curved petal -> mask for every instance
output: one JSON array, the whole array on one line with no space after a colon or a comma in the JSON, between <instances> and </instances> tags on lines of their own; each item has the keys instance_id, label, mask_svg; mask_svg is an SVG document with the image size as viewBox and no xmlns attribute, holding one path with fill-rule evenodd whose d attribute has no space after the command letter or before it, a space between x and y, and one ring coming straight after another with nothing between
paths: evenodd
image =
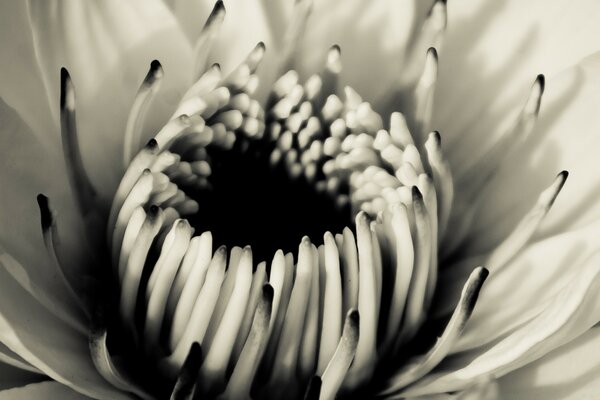
<instances>
[{"instance_id":1,"label":"curved petal","mask_svg":"<svg viewBox=\"0 0 600 400\"><path fill-rule=\"evenodd\" d=\"M528 139L512 154L505 157L503 166L488 183L486 190L479 194L478 207L463 250L467 254L479 254L489 250L499 243L518 222L544 185L559 171L564 169L569 171L569 178L536 236L542 237L584 225L600 216L600 203L596 202L600 188L600 177L597 173L597 149L600 144L600 117L595 106L600 100L600 53L596 53L561 73L546 80L546 90L537 126ZM460 196L461 189L457 187L456 196Z\"/></svg>"},{"instance_id":2,"label":"curved petal","mask_svg":"<svg viewBox=\"0 0 600 400\"><path fill-rule=\"evenodd\" d=\"M350 85L360 93L367 101L374 101L393 83L397 82L400 76L406 48L415 31L419 28L426 14L431 7L432 1L421 1L407 0L399 1L381 0L366 2L360 0L344 1L316 0L314 4L312 13L308 20L305 37L302 39L297 60L297 67L304 76L308 76L323 69L327 52L332 45L337 44L341 47L343 68L341 74L341 81L346 85Z\"/></svg>"},{"instance_id":3,"label":"curved petal","mask_svg":"<svg viewBox=\"0 0 600 400\"><path fill-rule=\"evenodd\" d=\"M128 395L124 394L113 387L100 376L94 366L90 355L87 336L77 332L53 316L16 283L4 269L0 267L0 341L26 361L53 379L81 393L97 399L132 399Z\"/></svg>"},{"instance_id":4,"label":"curved petal","mask_svg":"<svg viewBox=\"0 0 600 400\"><path fill-rule=\"evenodd\" d=\"M151 133L163 124L191 79L191 48L175 19L165 5L159 0L123 2L116 0L102 2L56 1L29 0L29 14L33 35L34 47L52 113L57 119L59 103L60 68L65 67L69 70L76 89L80 143L84 161L91 176L101 193L108 197L112 193L123 168L115 168L121 158L123 135L127 116L137 90L153 59L160 59L165 71L165 79L145 125Z\"/></svg>"},{"instance_id":5,"label":"curved petal","mask_svg":"<svg viewBox=\"0 0 600 400\"><path fill-rule=\"evenodd\" d=\"M0 60L0 95L6 103L16 110L25 121L37 134L37 138L47 145L52 145L52 140L47 135L49 130L54 130L54 123L44 90L39 67L36 61L32 34L30 29L26 2L18 0L9 0L2 3L0 15L0 54L4 55Z\"/></svg>"},{"instance_id":6,"label":"curved petal","mask_svg":"<svg viewBox=\"0 0 600 400\"><path fill-rule=\"evenodd\" d=\"M596 296L600 288L600 251L588 259L585 264L568 284L554 296L541 313L509 334L483 349L478 349L449 358L443 364L440 369L407 389L406 395L421 395L458 390L466 387L474 380L488 377L497 378L538 359L556 348L569 342L585 332L600 320L600 297Z\"/></svg>"},{"instance_id":7,"label":"curved petal","mask_svg":"<svg viewBox=\"0 0 600 400\"><path fill-rule=\"evenodd\" d=\"M59 384L61 383L50 381L52 382L47 382L35 383L25 386L8 390L0 391L0 400L18 400L27 398L28 399L51 400L57 399L68 400L90 400L90 398L72 390L66 386Z\"/></svg>"},{"instance_id":8,"label":"curved petal","mask_svg":"<svg viewBox=\"0 0 600 400\"><path fill-rule=\"evenodd\" d=\"M596 355L600 346L600 328L594 327L575 340L557 349L538 360L499 379L500 392L503 398L508 398L516 400L522 400L538 398L547 400L592 399L600 393L600 361Z\"/></svg>"},{"instance_id":9,"label":"curved petal","mask_svg":"<svg viewBox=\"0 0 600 400\"><path fill-rule=\"evenodd\" d=\"M10 367L23 371L30 372L36 375L40 375L41 371L34 367L17 354L10 350L7 346L0 342L0 364Z\"/></svg>"},{"instance_id":10,"label":"curved petal","mask_svg":"<svg viewBox=\"0 0 600 400\"><path fill-rule=\"evenodd\" d=\"M439 129L452 147L461 146L466 142L478 146L500 133L493 128L499 127L509 111L521 104L531 83L539 73L551 75L569 67L588 55L600 50L600 44L594 39L600 35L600 27L594 22L600 15L600 3L593 0L584 0L575 7L567 0L532 0L525 4L518 0L491 1L487 0L457 0L448 2L448 26L444 47L444 53L441 57L434 110L434 129ZM469 155L469 149L451 159L458 164L461 156Z\"/></svg>"},{"instance_id":11,"label":"curved petal","mask_svg":"<svg viewBox=\"0 0 600 400\"><path fill-rule=\"evenodd\" d=\"M481 382L476 382L467 389L452 393L435 394L428 396L410 397L405 400L499 400L502 398L499 393L499 387L497 382L483 379Z\"/></svg>"},{"instance_id":12,"label":"curved petal","mask_svg":"<svg viewBox=\"0 0 600 400\"><path fill-rule=\"evenodd\" d=\"M56 285L50 274L52 270L47 252L43 244L38 207L36 200L37 194L43 193L51 199L52 204L60 204L56 217L61 243L61 248L71 261L67 266L76 266L79 271L69 270L66 275L81 274L81 269L89 263L83 263L83 248L80 235L82 231L76 207L71 198L64 164L60 150L51 146L45 146L16 112L0 99L0 150L3 166L0 170L0 181L2 185L2 194L0 198L0 246L2 252L6 251L19 261L34 284L47 291L65 290L63 286Z\"/></svg>"},{"instance_id":13,"label":"curved petal","mask_svg":"<svg viewBox=\"0 0 600 400\"><path fill-rule=\"evenodd\" d=\"M596 220L588 226L556 235L532 244L511 262L497 271L491 271L490 277L481 293L476 307L464 332L453 351L458 352L481 346L490 343L538 315L558 292L566 286L573 277L580 273L590 255L599 250L600 220ZM441 316L451 311L451 306L447 306L460 294L462 276L468 274L473 266L483 262L480 257L468 259L441 272L440 281L445 283L440 288L439 297L432 312Z\"/></svg>"},{"instance_id":14,"label":"curved petal","mask_svg":"<svg viewBox=\"0 0 600 400\"><path fill-rule=\"evenodd\" d=\"M11 365L0 362L0 399L3 399L2 394L4 390L25 385L47 379L45 376L18 368Z\"/></svg>"}]
</instances>

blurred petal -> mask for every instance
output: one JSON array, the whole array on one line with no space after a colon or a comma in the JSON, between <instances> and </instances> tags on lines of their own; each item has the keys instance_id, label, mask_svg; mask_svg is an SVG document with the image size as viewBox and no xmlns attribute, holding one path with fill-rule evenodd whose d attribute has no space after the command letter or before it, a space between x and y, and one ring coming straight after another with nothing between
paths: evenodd
<instances>
[{"instance_id":1,"label":"blurred petal","mask_svg":"<svg viewBox=\"0 0 600 400\"><path fill-rule=\"evenodd\" d=\"M569 342L585 332L600 320L600 298L596 295L600 289L600 253L596 253L586 261L585 265L567 285L554 296L543 311L534 318L506 336L484 349L478 349L449 358L442 364L438 372L434 372L407 390L406 394L411 396L459 390L469 385L473 380L489 377L497 378L536 360L558 347Z\"/></svg>"},{"instance_id":2,"label":"blurred petal","mask_svg":"<svg viewBox=\"0 0 600 400\"><path fill-rule=\"evenodd\" d=\"M44 375L37 374L32 372L17 368L11 365L0 362L0 399L3 399L4 390L25 385L47 379Z\"/></svg>"},{"instance_id":3,"label":"blurred petal","mask_svg":"<svg viewBox=\"0 0 600 400\"><path fill-rule=\"evenodd\" d=\"M600 348L600 328L595 327L571 342L557 349L536 361L499 379L500 391L503 397L516 400L537 399L555 400L580 399L592 399L600 393L600 359L595 356Z\"/></svg>"},{"instance_id":4,"label":"blurred petal","mask_svg":"<svg viewBox=\"0 0 600 400\"><path fill-rule=\"evenodd\" d=\"M498 400L502 397L499 396L499 388L497 382L484 379L480 382L477 382L470 387L464 390L450 394L448 393L406 398L406 400Z\"/></svg>"},{"instance_id":5,"label":"blurred petal","mask_svg":"<svg viewBox=\"0 0 600 400\"><path fill-rule=\"evenodd\" d=\"M159 59L165 71L165 78L161 87L162 93L158 95L146 126L151 133L167 118L191 78L191 48L175 19L164 4L157 0L124 2L113 0L103 2L55 1L29 0L29 11L36 53L53 116L57 119L59 102L59 71L62 66L69 70L76 89L80 143L85 163L92 178L105 196L110 195L123 169L115 167L121 158L123 135L127 116L137 90L152 60Z\"/></svg>"},{"instance_id":6,"label":"blurred petal","mask_svg":"<svg viewBox=\"0 0 600 400\"><path fill-rule=\"evenodd\" d=\"M489 182L486 190L479 194L478 207L470 233L465 242L464 254L479 254L488 251L507 235L534 201L536 196L553 175L563 169L569 171L569 179L546 218L536 236L542 237L576 227L580 227L600 217L600 203L596 202L600 188L600 176L597 172L597 150L600 145L600 117L595 106L600 100L600 52L557 75L546 79L546 89L538 123L533 133L514 154L506 156L503 165ZM460 187L456 194L460 197ZM456 156L451 152L450 157Z\"/></svg>"},{"instance_id":7,"label":"blurred petal","mask_svg":"<svg viewBox=\"0 0 600 400\"><path fill-rule=\"evenodd\" d=\"M443 56L441 57L434 115L434 129L441 129L451 147L460 146L467 140L475 146L479 146L501 132L490 127L500 127L507 114L522 102L531 83L539 73L552 75L578 62L581 58L600 50L600 43L592 39L600 36L600 26L594 22L600 17L600 3L594 0L584 0L574 8L569 0L539 0L529 1L525 4L518 0L491 1L487 0L457 0L448 2L448 27ZM460 162L460 157L469 155L467 151L451 159L455 163Z\"/></svg>"},{"instance_id":8,"label":"blurred petal","mask_svg":"<svg viewBox=\"0 0 600 400\"><path fill-rule=\"evenodd\" d=\"M90 398L79 393L57 382L42 382L40 383L35 383L25 386L8 390L0 391L0 400L17 400L28 399L51 400L59 399L64 400L85 400Z\"/></svg>"},{"instance_id":9,"label":"blurred petal","mask_svg":"<svg viewBox=\"0 0 600 400\"><path fill-rule=\"evenodd\" d=\"M87 336L76 332L51 314L16 283L4 269L0 267L0 341L28 362L53 379L91 397L99 399L130 399L130 397L120 392L103 379L94 367L90 356Z\"/></svg>"},{"instance_id":10,"label":"blurred petal","mask_svg":"<svg viewBox=\"0 0 600 400\"><path fill-rule=\"evenodd\" d=\"M330 46L336 44L341 47L343 64L341 79L344 85L350 85L360 93L367 101L372 101L392 83L397 82L401 73L401 67L407 43L420 26L433 1L425 1L405 0L401 1L379 0L366 3L360 0L342 1L316 0L314 4L312 14L309 18L305 36L301 44L301 50L297 68L306 76L322 69Z\"/></svg>"},{"instance_id":11,"label":"blurred petal","mask_svg":"<svg viewBox=\"0 0 600 400\"><path fill-rule=\"evenodd\" d=\"M40 70L35 56L33 40L29 22L26 2L19 0L10 0L2 2L2 12L0 12L0 54L4 55L0 60L0 95L6 103L16 110L37 135L37 138L47 145L52 143L55 137L49 136L50 132L54 133L55 126L43 87L43 83Z\"/></svg>"}]
</instances>

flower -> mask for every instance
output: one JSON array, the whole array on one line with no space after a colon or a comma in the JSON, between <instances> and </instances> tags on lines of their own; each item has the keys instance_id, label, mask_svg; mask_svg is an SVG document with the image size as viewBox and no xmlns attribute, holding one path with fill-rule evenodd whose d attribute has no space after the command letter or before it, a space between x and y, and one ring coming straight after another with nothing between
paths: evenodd
<instances>
[{"instance_id":1,"label":"flower","mask_svg":"<svg viewBox=\"0 0 600 400\"><path fill-rule=\"evenodd\" d=\"M351 396L414 397L581 397L598 392L589 353L597 344L599 266L596 251L594 148L598 119L591 109L597 88L595 44L594 2L576 11L562 3L482 2L474 7L440 1L383 5L313 3L303 0L292 6L249 2L209 5L200 2L144 3L12 2L2 14L4 56L2 66L3 175L0 300L1 367L9 385L40 382L5 391L6 397L189 398L191 391L206 396L274 398ZM557 46L569 33L575 23L583 39ZM204 29L197 23L199 14L208 16ZM537 74L540 65L549 78Z\"/></svg>"}]
</instances>

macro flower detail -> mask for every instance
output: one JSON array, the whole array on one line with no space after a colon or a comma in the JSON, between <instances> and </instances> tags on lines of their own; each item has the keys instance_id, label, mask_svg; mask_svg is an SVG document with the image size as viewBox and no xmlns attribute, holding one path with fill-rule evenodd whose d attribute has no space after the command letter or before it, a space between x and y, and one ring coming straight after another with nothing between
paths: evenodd
<instances>
[{"instance_id":1,"label":"macro flower detail","mask_svg":"<svg viewBox=\"0 0 600 400\"><path fill-rule=\"evenodd\" d=\"M529 93L519 92L497 135L470 145L437 114L439 92L448 90L443 64L451 49L451 8L444 0L401 5L405 26L395 32L398 43L373 42L360 49L327 38L347 16L329 24L317 18L333 11L318 2L299 0L291 6L217 1L204 10L206 21L200 30L189 25L190 10L203 2L140 3L140 9L117 3L95 7L99 17L89 28L73 24L95 11L76 4L31 2L19 9L31 22L35 64L42 77L23 87L25 93L38 83L49 93L51 122L32 112L27 123L8 126L15 131L56 125L60 130L59 173L34 168L35 181L11 197L24 215L36 215L27 202L37 194L37 240L44 250L38 253L28 234L10 234L10 216L1 229L0 366L8 372L6 398L184 399L493 398L539 395L527 368L549 368L595 342L600 265L593 242L595 223L552 233L546 226L554 204L577 195L567 191L575 175L542 163L536 183L520 188L509 184L518 180L511 163L522 172L531 166L518 157L543 143L538 132L549 127L542 117L549 86L544 75L530 76ZM13 121L13 110L42 109L37 98L27 108L8 82L2 82L4 119ZM394 66L396 76L375 78L355 61L382 50L403 56L381 60L374 72ZM493 219L493 206L506 192L505 176L512 192L524 192L507 203L511 210ZM109 89L116 90L104 107L114 112L98 117L103 107L87 108ZM582 383L582 392L567 386L555 396L594 394L593 384ZM586 72L578 71L561 96L573 96ZM98 53L83 51L75 32L96 43ZM548 287L523 288L529 273ZM127 67L146 73L120 73L121 59L131 56ZM356 31L364 33L370 17L357 17ZM240 18L265 18L250 29L240 22ZM549 104L553 113L562 114L556 93ZM59 37L56 54L46 45ZM543 254L561 248L555 260ZM32 152L46 139L35 138ZM240 45L259 37L248 49ZM536 265L549 266L546 275ZM570 267L560 272L566 258Z\"/></svg>"}]
</instances>

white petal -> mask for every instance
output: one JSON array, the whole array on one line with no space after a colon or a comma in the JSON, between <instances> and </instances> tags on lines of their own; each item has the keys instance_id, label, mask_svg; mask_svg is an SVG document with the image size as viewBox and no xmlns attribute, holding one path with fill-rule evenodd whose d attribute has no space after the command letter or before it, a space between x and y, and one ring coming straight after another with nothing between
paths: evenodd
<instances>
[{"instance_id":1,"label":"white petal","mask_svg":"<svg viewBox=\"0 0 600 400\"><path fill-rule=\"evenodd\" d=\"M575 66L555 76L546 79L546 89L537 126L525 144L512 155L505 158L504 163L505 167L500 169L494 178L489 180L488 189L479 195L481 204L473 219L474 223L466 240L465 254L475 254L490 250L511 230L534 201L541 189L561 170L569 170L569 179L542 225L537 236L545 236L584 225L600 216L600 203L596 202L599 184L597 150L600 145L600 116L594 105L600 101L600 53L596 53ZM460 196L460 187L455 192ZM457 155L450 152L451 157Z\"/></svg>"},{"instance_id":2,"label":"white petal","mask_svg":"<svg viewBox=\"0 0 600 400\"><path fill-rule=\"evenodd\" d=\"M499 379L500 391L503 397L518 400L541 398L548 400L591 399L600 394L600 381L598 377L600 373L600 361L597 356L600 345L600 328L596 327L591 329L573 341L551 352L537 361Z\"/></svg>"},{"instance_id":3,"label":"white petal","mask_svg":"<svg viewBox=\"0 0 600 400\"><path fill-rule=\"evenodd\" d=\"M0 399L3 399L2 394L4 390L25 385L42 380L47 378L43 375L38 374L15 367L11 365L0 362Z\"/></svg>"},{"instance_id":4,"label":"white petal","mask_svg":"<svg viewBox=\"0 0 600 400\"><path fill-rule=\"evenodd\" d=\"M0 181L2 185L2 194L0 198L0 247L9 253L21 263L34 283L47 290L65 289L52 284L52 280L47 277L52 268L42 238L40 223L40 214L35 200L38 193L45 193L50 199L51 205L56 212L56 220L61 243L61 249L71 262L66 266L86 267L81 261L82 253L79 216L72 200L60 149L44 145L13 109L0 99L0 155L3 166L0 170ZM74 270L68 270L67 275L73 275Z\"/></svg>"},{"instance_id":5,"label":"white petal","mask_svg":"<svg viewBox=\"0 0 600 400\"><path fill-rule=\"evenodd\" d=\"M484 0L459 0L448 2L448 28L439 73L434 116L434 129L439 129L453 146L462 144L464 140L482 142L501 132L494 131L506 117L506 112L521 104L531 83L539 73L551 75L573 65L582 58L600 49L600 44L594 39L600 35L600 27L594 21L600 18L600 3L594 0L584 0L574 8L569 0L532 0L525 4L518 0L509 0L501 2Z\"/></svg>"},{"instance_id":6,"label":"white petal","mask_svg":"<svg viewBox=\"0 0 600 400\"><path fill-rule=\"evenodd\" d=\"M15 353L53 379L78 391L97 399L130 399L130 397L118 391L102 378L96 370L90 356L87 336L74 331L51 314L26 292L1 268L0 273L0 341Z\"/></svg>"},{"instance_id":7,"label":"white petal","mask_svg":"<svg viewBox=\"0 0 600 400\"><path fill-rule=\"evenodd\" d=\"M27 6L26 2L18 0L10 0L2 3L0 11L0 51L4 56L0 58L0 94L5 102L15 109L19 114L38 136L39 140L45 140L44 145L53 142L47 137L48 129L54 129L54 121L43 88L43 83L40 70L35 56L33 39L29 23Z\"/></svg>"},{"instance_id":8,"label":"white petal","mask_svg":"<svg viewBox=\"0 0 600 400\"><path fill-rule=\"evenodd\" d=\"M492 272L479 298L477 305L465 330L454 351L461 351L481 346L490 343L538 315L553 297L575 276L580 273L588 257L600 249L597 239L600 235L600 219L586 227L556 235L532 244L519 256L503 268L496 272ZM464 260L461 264L450 267L443 272L440 281L445 283L440 287L439 297L445 302L437 302L434 313L443 315L442 309L452 310L445 305L457 297L462 286L460 277L469 272L473 265L477 265L483 261L477 258Z\"/></svg>"},{"instance_id":9,"label":"white petal","mask_svg":"<svg viewBox=\"0 0 600 400\"><path fill-rule=\"evenodd\" d=\"M303 40L298 64L298 69L306 76L323 69L327 52L332 44L340 45L342 53L342 68L341 79L344 85L351 85L367 100L372 101L389 87L390 83L397 82L400 77L405 46L422 22L431 5L432 1L395 1L383 0L364 2L360 0L343 1L315 0L312 14L309 18L306 35Z\"/></svg>"},{"instance_id":10,"label":"white petal","mask_svg":"<svg viewBox=\"0 0 600 400\"><path fill-rule=\"evenodd\" d=\"M447 359L440 369L408 389L406 395L420 395L458 390L467 387L473 380L486 377L497 378L538 359L558 347L574 339L592 327L600 318L600 298L596 295L600 289L600 253L596 253L586 261L585 265L569 283L553 297L545 309L533 319L487 348L475 350Z\"/></svg>"},{"instance_id":11,"label":"white petal","mask_svg":"<svg viewBox=\"0 0 600 400\"><path fill-rule=\"evenodd\" d=\"M260 88L257 96L262 99L268 92L271 84L276 78L278 52L282 51L277 45L271 30L265 10L256 0L230 0L225 3L226 13L221 32L217 37L210 58L211 62L220 63L223 71L227 74L241 63L250 51L261 41L266 45L265 57L258 68L257 73L260 79Z\"/></svg>"},{"instance_id":12,"label":"white petal","mask_svg":"<svg viewBox=\"0 0 600 400\"><path fill-rule=\"evenodd\" d=\"M40 66L48 100L54 117L58 117L59 73L61 66L68 69L75 85L81 148L92 179L96 178L98 189L109 195L122 171L114 166L121 157L122 138L127 116L137 90L152 60L159 59L165 71L165 79L146 125L149 131L156 129L172 111L184 88L191 79L191 48L173 16L161 1L122 2L114 0L98 3L85 3L77 1L49 1L29 0L29 12L37 60Z\"/></svg>"},{"instance_id":13,"label":"white petal","mask_svg":"<svg viewBox=\"0 0 600 400\"><path fill-rule=\"evenodd\" d=\"M64 400L85 400L90 398L74 391L66 386L54 381L47 382L35 383L21 387L8 390L0 391L0 400L15 400L28 399L51 400L59 399Z\"/></svg>"}]
</instances>

